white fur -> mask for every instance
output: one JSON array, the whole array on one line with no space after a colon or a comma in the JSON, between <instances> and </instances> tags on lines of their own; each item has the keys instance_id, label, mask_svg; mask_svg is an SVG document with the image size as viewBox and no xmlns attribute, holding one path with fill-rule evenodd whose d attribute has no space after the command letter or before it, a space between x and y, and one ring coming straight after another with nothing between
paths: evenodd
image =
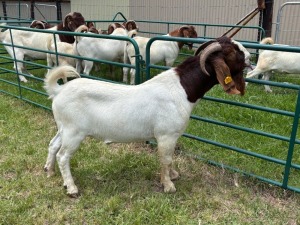
<instances>
[{"instance_id":1,"label":"white fur","mask_svg":"<svg viewBox=\"0 0 300 225\"><path fill-rule=\"evenodd\" d=\"M56 54L53 54L47 53L47 66L51 67L60 65L69 65L74 67L75 69L76 65L76 60L75 58L59 55L58 56L58 65L57 65L57 61ZM72 55L74 55L73 44L70 44L66 42L57 42L56 45L57 51L58 53L62 53ZM55 44L54 44L52 36L51 36L49 41L48 39L48 50L54 52L56 51L55 48Z\"/></svg>"},{"instance_id":2,"label":"white fur","mask_svg":"<svg viewBox=\"0 0 300 225\"><path fill-rule=\"evenodd\" d=\"M47 50L47 40L54 34L48 33L43 33L30 31L16 30L11 30L13 38L13 44L16 45L43 50ZM27 50L28 49L15 48L15 58L18 60L24 60L25 56L35 59L46 59L46 53L37 51ZM12 42L9 29L0 34L0 40L5 44L12 44ZM14 62L14 69L21 73L31 75L26 69L23 62ZM14 59L13 47L9 46L4 46L10 56ZM20 80L27 83L27 79L23 76L19 75ZM48 30L57 30L57 26L53 27Z\"/></svg>"},{"instance_id":3,"label":"white fur","mask_svg":"<svg viewBox=\"0 0 300 225\"><path fill-rule=\"evenodd\" d=\"M259 56L256 68L252 71L248 72L246 77L251 78L256 76L260 74L263 74L263 79L267 81L268 81L273 71L281 73L300 74L300 53L287 52L279 51L265 50L261 50ZM261 40L261 44L271 43L272 44L273 43L272 39L268 38ZM272 92L272 91L269 85L264 85L265 87L265 91L268 92Z\"/></svg>"},{"instance_id":4,"label":"white fur","mask_svg":"<svg viewBox=\"0 0 300 225\"><path fill-rule=\"evenodd\" d=\"M124 50L126 43L126 41L111 39L95 38L78 36L74 45L74 52L78 55L84 57L117 62L123 62ZM81 72L81 65L84 64L84 68L83 73L89 75L92 69L93 65L93 61L84 60L83 59L84 63L80 62L83 60L77 60L76 68L78 72ZM133 34L137 34L135 30L129 32L123 28L116 28L111 35L118 36L130 36ZM76 31L79 32L81 31Z\"/></svg>"},{"instance_id":5,"label":"white fur","mask_svg":"<svg viewBox=\"0 0 300 225\"><path fill-rule=\"evenodd\" d=\"M62 85L57 84L58 78L65 78L69 76L78 77L79 75L74 68L67 66L63 66L50 71L46 77L45 83L45 87L48 93L53 100L52 109L57 125L58 131L55 137L50 141L48 157L45 168L49 176L54 173L55 159L57 159L62 176L69 195L78 195L78 190L71 175L69 162L71 157L85 137L90 136L101 139L107 143L114 142L130 142L145 141L156 139L158 144L158 153L160 157L161 169L161 181L164 187L164 192L175 192L176 188L171 180L177 178L179 174L171 167L174 148L177 140L183 133L188 123L194 104L187 100L187 95L184 89L180 84L180 80L174 69L170 69L142 84L134 86L130 86L119 84L115 84L83 78L79 78Z\"/></svg>"},{"instance_id":6,"label":"white fur","mask_svg":"<svg viewBox=\"0 0 300 225\"><path fill-rule=\"evenodd\" d=\"M166 66L172 66L178 55L180 50L177 42L171 41L162 41L158 40L154 42L153 42L150 49L150 63L153 64L163 61L164 62ZM131 65L135 65L135 57L131 57L135 55L135 51L133 46L130 42L126 48L124 54L124 63L130 63ZM146 46L150 38L137 36L139 37L133 37L136 42L139 48L140 53L143 59L147 58L146 57ZM127 84L127 79L129 68L125 67L123 69L123 82ZM135 82L135 69L131 69L130 72L130 84L134 84ZM170 36L168 33L167 35L163 35L166 36Z\"/></svg>"},{"instance_id":7,"label":"white fur","mask_svg":"<svg viewBox=\"0 0 300 225\"><path fill-rule=\"evenodd\" d=\"M11 35L9 29L0 33L0 41L5 44L12 44L35 49L47 51L48 49L48 42L53 37L53 33L47 33L31 31L19 30L11 29ZM23 62L25 57L28 57L34 59L47 59L47 53L33 50L29 50L21 48L14 48L16 54L14 54L12 46L5 46L8 53L12 58L16 58L20 62L14 62L14 69L21 73L27 74L32 76L34 76L27 71ZM76 18L69 19L73 16L73 13L68 13L65 17L63 21L63 27L68 24L73 25ZM27 79L23 76L19 74L20 81L27 82ZM53 27L46 30L57 30L58 26ZM56 41L60 41L59 35L56 35ZM11 40L11 36L13 37Z\"/></svg>"}]
</instances>

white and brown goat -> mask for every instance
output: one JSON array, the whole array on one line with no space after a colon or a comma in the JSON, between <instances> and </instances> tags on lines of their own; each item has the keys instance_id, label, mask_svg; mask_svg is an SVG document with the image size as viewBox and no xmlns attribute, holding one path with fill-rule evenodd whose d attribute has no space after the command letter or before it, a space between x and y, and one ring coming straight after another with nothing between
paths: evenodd
<instances>
[{"instance_id":1,"label":"white and brown goat","mask_svg":"<svg viewBox=\"0 0 300 225\"><path fill-rule=\"evenodd\" d=\"M124 56L124 52L126 41L113 39L100 38L77 36L74 45L74 53L79 56L96 59L117 62L122 62ZM77 59L76 68L79 73L80 73L82 69L82 65L84 65L83 74L89 75L94 63L93 61ZM109 35L116 36L121 36L125 37L130 36L136 34L136 30L128 31L122 27L116 29ZM81 26L75 31L80 33Z\"/></svg>"},{"instance_id":2,"label":"white and brown goat","mask_svg":"<svg viewBox=\"0 0 300 225\"><path fill-rule=\"evenodd\" d=\"M166 66L172 66L174 62L178 56L180 49L184 46L185 42L163 41L158 40L153 43L150 48L150 63L153 64L160 62L164 62ZM194 27L185 25L165 35L166 36L176 37L197 38L197 33ZM128 43L125 50L124 55L124 63L128 64L135 65L135 57L131 57L135 55L135 50L132 44ZM145 59L146 50L146 46L150 38L138 36L134 38L139 48L140 53L143 59ZM128 78L128 74L129 68L124 66L123 71L123 82L127 84ZM135 69L130 69L130 84L135 84ZM188 43L189 49L192 49L193 45L192 43Z\"/></svg>"},{"instance_id":3,"label":"white and brown goat","mask_svg":"<svg viewBox=\"0 0 300 225\"><path fill-rule=\"evenodd\" d=\"M175 192L176 188L172 180L178 178L179 174L172 166L172 161L174 150L177 140L183 133L188 123L192 111L197 102L215 85L219 83L227 94L244 94L245 84L243 74L245 64L244 53L228 37L223 37L202 46L200 55L192 56L176 67L170 69L139 85L132 86L105 82L80 77L74 68L67 66L58 67L49 72L45 80L45 89L53 101L52 108L57 127L57 133L50 143L47 160L44 168L50 177L54 172L56 159L63 178L63 183L67 190L67 194L73 197L78 196L78 189L74 182L70 169L70 160L82 141L88 136L101 139L107 143L114 142L141 142L156 139L161 168L161 182L164 188L164 192ZM63 85L57 85L58 78L79 77Z\"/></svg>"},{"instance_id":4,"label":"white and brown goat","mask_svg":"<svg viewBox=\"0 0 300 225\"><path fill-rule=\"evenodd\" d=\"M28 31L12 29L11 32L13 40L11 38L10 31L9 29L0 33L0 41L4 44L12 44L22 46L27 48L31 48L44 51L47 51L47 40L54 34L47 33ZM28 57L34 59L47 59L47 53L45 52L30 50L23 48L14 48L14 51L12 46L4 45L8 53L12 58L16 58L17 62L14 63L14 69L18 70L19 74L26 74L31 75L26 69L23 62L25 57ZM51 28L46 30L73 31L79 26L86 23L81 13L73 12L66 15L63 22ZM75 39L70 35L58 34L57 40L62 42L73 43ZM18 75L21 81L27 82L27 80L23 75Z\"/></svg>"},{"instance_id":5,"label":"white and brown goat","mask_svg":"<svg viewBox=\"0 0 300 225\"><path fill-rule=\"evenodd\" d=\"M254 70L247 73L247 78L251 78L259 75L260 74L264 74L262 79L268 81L273 72L285 73L292 74L300 74L300 53L290 52L279 51L267 50L260 50L257 65ZM262 39L261 44L269 44L273 45L274 43L273 39L269 37ZM272 92L272 91L269 85L264 85L266 92ZM283 46L282 44L277 46Z\"/></svg>"}]
</instances>

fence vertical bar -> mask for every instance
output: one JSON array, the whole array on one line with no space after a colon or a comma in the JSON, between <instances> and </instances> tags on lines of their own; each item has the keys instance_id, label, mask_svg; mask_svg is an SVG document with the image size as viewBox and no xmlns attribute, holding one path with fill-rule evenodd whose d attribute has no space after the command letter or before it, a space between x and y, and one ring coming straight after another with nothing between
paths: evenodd
<instances>
[{"instance_id":1,"label":"fence vertical bar","mask_svg":"<svg viewBox=\"0 0 300 225\"><path fill-rule=\"evenodd\" d=\"M14 58L14 63L17 76L19 91L19 98L22 99L22 92L20 80L19 75L19 71L17 63L17 61L15 53L15 49L13 39L12 31L13 30L9 29L10 33L11 42Z\"/></svg>"},{"instance_id":2,"label":"fence vertical bar","mask_svg":"<svg viewBox=\"0 0 300 225\"><path fill-rule=\"evenodd\" d=\"M284 173L283 184L282 183L283 188L287 188L288 182L289 177L290 173L291 166L293 155L295 143L298 128L300 109L300 88L298 91L297 103L296 104L295 114L293 122L292 130L290 139L288 152L286 162Z\"/></svg>"}]
</instances>

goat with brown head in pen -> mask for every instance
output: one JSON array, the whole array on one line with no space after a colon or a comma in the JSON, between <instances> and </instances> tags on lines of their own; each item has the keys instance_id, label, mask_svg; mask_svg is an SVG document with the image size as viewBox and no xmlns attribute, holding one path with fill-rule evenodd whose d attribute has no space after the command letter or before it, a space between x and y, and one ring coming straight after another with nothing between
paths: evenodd
<instances>
[{"instance_id":1,"label":"goat with brown head in pen","mask_svg":"<svg viewBox=\"0 0 300 225\"><path fill-rule=\"evenodd\" d=\"M227 94L244 94L245 84L243 77L243 71L245 64L245 59L243 51L227 37L222 37L212 42L202 45L196 56L192 56L176 67L163 72L151 79L139 85L132 86L82 78L73 67L67 66L57 67L48 74L45 80L45 87L50 97L53 101L52 107L57 126L57 133L50 143L47 160L44 168L49 177L54 174L55 162L57 160L63 179L63 183L67 190L67 194L75 198L78 194L78 189L74 182L70 169L70 159L86 136L102 139L105 143L118 142L141 142L155 139L157 141L159 158L161 167L161 182L164 188L164 192L175 192L176 188L172 180L177 179L180 175L172 166L172 160L177 140L183 133L188 124L191 113L197 102L215 85L219 83ZM61 85L56 84L59 78L76 77L78 78Z\"/></svg>"}]
</instances>

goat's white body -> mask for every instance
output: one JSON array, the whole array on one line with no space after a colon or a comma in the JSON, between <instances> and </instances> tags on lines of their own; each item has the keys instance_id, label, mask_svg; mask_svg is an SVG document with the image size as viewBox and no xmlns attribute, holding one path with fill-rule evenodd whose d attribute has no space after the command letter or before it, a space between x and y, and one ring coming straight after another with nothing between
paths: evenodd
<instances>
[{"instance_id":1,"label":"goat's white body","mask_svg":"<svg viewBox=\"0 0 300 225\"><path fill-rule=\"evenodd\" d=\"M76 66L76 59L71 57L61 56L63 55L58 55L58 65L57 63L57 59L55 54L49 54L48 52L47 57L47 64L49 67L53 67L54 65L58 66L59 65L69 65L75 68ZM66 42L58 42L56 43L57 51L58 53L62 53L71 55L75 55L74 54L73 44L70 44ZM48 50L51 51L55 52L55 45L51 40L50 45L49 47L48 45Z\"/></svg>"},{"instance_id":2,"label":"goat's white body","mask_svg":"<svg viewBox=\"0 0 300 225\"><path fill-rule=\"evenodd\" d=\"M152 43L150 49L150 63L153 64L160 62L164 62L166 66L172 66L177 57L179 53L179 47L177 42L171 41L165 41L157 40ZM133 37L136 42L139 48L140 54L145 61L146 55L146 46L150 38L137 36L139 37ZM131 65L135 65L135 57L131 57L135 55L135 51L133 46L130 42L126 47L124 54L124 61L125 63L129 63L129 61ZM130 80L130 84L134 84L135 78L135 70L131 68L130 73L131 77ZM124 70L123 81L123 82L127 83L128 70L129 70L126 66L122 69ZM169 34L168 34L164 36L169 36Z\"/></svg>"},{"instance_id":3,"label":"goat's white body","mask_svg":"<svg viewBox=\"0 0 300 225\"><path fill-rule=\"evenodd\" d=\"M92 136L96 138L101 139L107 143L114 142L136 142L156 139L158 143L159 152L162 169L162 181L166 192L172 192L176 190L174 185L170 179L178 177L178 173L171 168L172 157L177 139L182 135L188 123L194 104L187 100L187 95L180 83L180 79L173 68L164 72L152 79L140 85L132 86L121 85L81 78L76 79L61 86L57 85L56 80L64 76L62 71L48 74L46 80L46 89L53 101L52 107L54 116L58 127L58 133L52 140L49 147L49 152L47 162L45 167L50 175L53 173L56 155L69 195L76 194L78 191L70 172L68 161L83 139L87 136Z\"/></svg>"},{"instance_id":4,"label":"goat's white body","mask_svg":"<svg viewBox=\"0 0 300 225\"><path fill-rule=\"evenodd\" d=\"M110 61L121 62L123 61L124 51L126 41L110 39L104 39L88 37L77 37L77 42L74 46L74 51L77 55L85 57L103 60ZM92 69L93 65L93 61L84 60L84 68L83 73L88 75ZM111 35L120 36L127 36L128 32L122 28L116 28ZM81 70L81 64L82 66L81 60L78 60L76 66L78 72L82 71Z\"/></svg>"},{"instance_id":5,"label":"goat's white body","mask_svg":"<svg viewBox=\"0 0 300 225\"><path fill-rule=\"evenodd\" d=\"M13 40L11 40L10 32L11 31L7 30L1 33L0 36L2 43L7 44L12 44L40 50L47 50L47 40L54 34L49 33L35 32L19 30L11 30L12 34ZM35 59L47 59L47 53L20 48L15 48L15 56L17 60L24 60L25 56ZM14 68L17 69L21 73L29 74L25 68L22 62L18 62L14 64ZM12 58L14 57L13 47L9 46L5 46L7 51ZM20 75L20 81L28 82L25 77ZM57 26L53 27L48 30L56 30Z\"/></svg>"},{"instance_id":6,"label":"goat's white body","mask_svg":"<svg viewBox=\"0 0 300 225\"><path fill-rule=\"evenodd\" d=\"M300 53L286 52L279 51L265 50L260 51L260 52L258 60L257 65L254 70L249 72L246 77L250 78L260 75L258 74L263 74L263 79L268 81L273 71L274 72L284 73L295 74L300 74ZM264 85L267 92L272 92L272 91L269 86L270 85Z\"/></svg>"}]
</instances>

